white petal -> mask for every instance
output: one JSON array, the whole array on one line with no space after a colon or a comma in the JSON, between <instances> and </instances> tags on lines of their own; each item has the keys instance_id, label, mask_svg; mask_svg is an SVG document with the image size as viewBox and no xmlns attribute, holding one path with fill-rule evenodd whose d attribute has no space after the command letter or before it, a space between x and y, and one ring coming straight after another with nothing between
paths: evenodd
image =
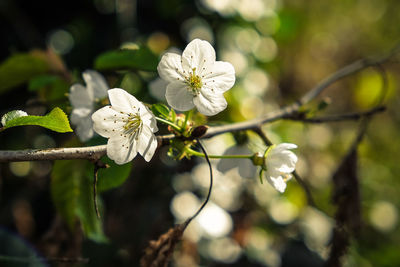
<instances>
[{"instance_id":1,"label":"white petal","mask_svg":"<svg viewBox=\"0 0 400 267\"><path fill-rule=\"evenodd\" d=\"M278 144L274 149L274 150L279 151L293 149L297 148L297 145L296 144L288 143L280 143L282 144Z\"/></svg>"},{"instance_id":2,"label":"white petal","mask_svg":"<svg viewBox=\"0 0 400 267\"><path fill-rule=\"evenodd\" d=\"M84 142L88 141L89 139L93 137L94 133L93 128L93 124L92 120L90 116L87 116L78 124L75 130L76 133L81 141Z\"/></svg>"},{"instance_id":3,"label":"white petal","mask_svg":"<svg viewBox=\"0 0 400 267\"><path fill-rule=\"evenodd\" d=\"M153 133L158 131L158 126L157 128L156 120L154 115L150 110L149 108L143 105L141 106L145 107L142 109L141 107L140 112L140 116L142 120L144 125L149 126Z\"/></svg>"},{"instance_id":4,"label":"white petal","mask_svg":"<svg viewBox=\"0 0 400 267\"><path fill-rule=\"evenodd\" d=\"M93 111L91 109L83 108L79 108L73 110L70 117L70 120L72 124L77 126L75 130L75 131L79 138L82 142L86 142L88 140L92 137L93 137L93 123L91 117Z\"/></svg>"},{"instance_id":5,"label":"white petal","mask_svg":"<svg viewBox=\"0 0 400 267\"><path fill-rule=\"evenodd\" d=\"M168 84L168 81L165 80L160 78L156 78L156 79L150 82L148 86L149 86L149 92L151 96L155 98L159 101L164 101L165 97L166 88Z\"/></svg>"},{"instance_id":6,"label":"white petal","mask_svg":"<svg viewBox=\"0 0 400 267\"><path fill-rule=\"evenodd\" d=\"M128 93L124 90L119 88L116 88L108 90L109 99L112 106L115 110L124 112L129 113L133 112L136 113L138 109L138 108L141 104L142 103L135 98L135 97Z\"/></svg>"},{"instance_id":7,"label":"white petal","mask_svg":"<svg viewBox=\"0 0 400 267\"><path fill-rule=\"evenodd\" d=\"M194 106L192 93L187 89L186 85L182 82L173 82L175 83L171 83L167 86L166 95L166 99L169 105L173 108L180 111L186 111L192 109Z\"/></svg>"},{"instance_id":8,"label":"white petal","mask_svg":"<svg viewBox=\"0 0 400 267\"><path fill-rule=\"evenodd\" d=\"M195 97L194 96L193 102L199 112L207 116L211 116L216 114L220 112L226 108L227 107L227 103L223 95L221 94L212 94L202 90L200 94Z\"/></svg>"},{"instance_id":9,"label":"white petal","mask_svg":"<svg viewBox=\"0 0 400 267\"><path fill-rule=\"evenodd\" d=\"M217 92L222 93L230 89L234 85L235 81L235 71L233 65L227 62L217 61L208 69L207 69L206 73L203 73L204 77L203 78L203 84L210 88L213 88Z\"/></svg>"},{"instance_id":10,"label":"white petal","mask_svg":"<svg viewBox=\"0 0 400 267\"><path fill-rule=\"evenodd\" d=\"M110 159L114 160L117 164L121 165L131 161L137 154L136 145L135 143L130 143L129 136L127 137L116 135L115 135L108 140L107 147L107 155Z\"/></svg>"},{"instance_id":11,"label":"white petal","mask_svg":"<svg viewBox=\"0 0 400 267\"><path fill-rule=\"evenodd\" d=\"M73 108L85 108L92 109L93 105L93 99L89 96L88 92L85 87L80 84L75 84L71 86L69 95L69 99Z\"/></svg>"},{"instance_id":12,"label":"white petal","mask_svg":"<svg viewBox=\"0 0 400 267\"><path fill-rule=\"evenodd\" d=\"M137 143L137 150L143 157L147 162L150 161L154 154L157 147L157 140L155 136L149 127L145 126L144 125L141 132Z\"/></svg>"},{"instance_id":13,"label":"white petal","mask_svg":"<svg viewBox=\"0 0 400 267\"><path fill-rule=\"evenodd\" d=\"M196 74L200 75L215 63L216 58L214 49L209 42L198 39L195 39L189 43L185 49L182 54L182 62L184 70L188 71L188 70L192 71L196 67Z\"/></svg>"},{"instance_id":14,"label":"white petal","mask_svg":"<svg viewBox=\"0 0 400 267\"><path fill-rule=\"evenodd\" d=\"M92 116L94 130L100 135L104 137L110 137L114 135L119 135L123 132L123 127L126 123L122 121L127 117L115 110L110 106L106 106L96 111Z\"/></svg>"},{"instance_id":15,"label":"white petal","mask_svg":"<svg viewBox=\"0 0 400 267\"><path fill-rule=\"evenodd\" d=\"M228 171L233 168L238 166L238 162L243 159L232 159L228 158L226 159L222 159L218 162L217 166L217 170L224 173ZM226 150L225 151L223 155L234 155L234 153L237 153L237 147L235 146L231 146L233 147L230 147Z\"/></svg>"},{"instance_id":16,"label":"white petal","mask_svg":"<svg viewBox=\"0 0 400 267\"><path fill-rule=\"evenodd\" d=\"M181 62L182 58L180 55L173 53L167 53L162 56L162 57L158 65L157 69L160 76L163 80L170 82L174 82L178 80L184 81L183 71L182 64Z\"/></svg>"},{"instance_id":17,"label":"white petal","mask_svg":"<svg viewBox=\"0 0 400 267\"><path fill-rule=\"evenodd\" d=\"M297 160L297 156L292 152L288 150L284 150L277 153L272 153L275 151L271 151L271 153L267 155L266 161L267 167L267 168L271 169L275 169L278 170L283 173L290 173L294 171Z\"/></svg>"},{"instance_id":18,"label":"white petal","mask_svg":"<svg viewBox=\"0 0 400 267\"><path fill-rule=\"evenodd\" d=\"M224 173L233 168L238 167L239 175L246 178L250 177L254 177L255 174L257 169L254 165L250 160L242 159L221 159L217 165L217 168L219 171ZM229 148L224 152L224 155L242 155L251 153L251 151L245 146L233 146Z\"/></svg>"},{"instance_id":19,"label":"white petal","mask_svg":"<svg viewBox=\"0 0 400 267\"><path fill-rule=\"evenodd\" d=\"M83 74L83 78L85 81L87 88L88 92L93 98L94 99L98 98L99 99L103 98L107 96L107 91L109 88L105 79L101 74L96 71L90 70L86 70Z\"/></svg>"},{"instance_id":20,"label":"white petal","mask_svg":"<svg viewBox=\"0 0 400 267\"><path fill-rule=\"evenodd\" d=\"M239 162L239 168L238 166L239 174L240 176L246 178L251 178L255 177L257 171L257 167L255 166L251 160L243 159Z\"/></svg>"},{"instance_id":21,"label":"white petal","mask_svg":"<svg viewBox=\"0 0 400 267\"><path fill-rule=\"evenodd\" d=\"M77 125L81 123L81 121L85 119L86 117L90 117L93 111L92 109L86 108L75 108L77 109L73 109L70 118L71 122L73 125Z\"/></svg>"},{"instance_id":22,"label":"white petal","mask_svg":"<svg viewBox=\"0 0 400 267\"><path fill-rule=\"evenodd\" d=\"M276 177L278 178L272 177L268 177L270 178L266 180L275 188L275 189L282 193L284 192L287 186L287 185L281 176Z\"/></svg>"}]
</instances>

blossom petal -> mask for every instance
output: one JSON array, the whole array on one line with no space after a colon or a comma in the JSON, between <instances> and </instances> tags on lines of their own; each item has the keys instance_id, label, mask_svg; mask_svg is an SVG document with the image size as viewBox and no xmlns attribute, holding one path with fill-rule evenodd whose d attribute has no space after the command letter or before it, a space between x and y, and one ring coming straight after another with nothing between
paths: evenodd
<instances>
[{"instance_id":1,"label":"blossom petal","mask_svg":"<svg viewBox=\"0 0 400 267\"><path fill-rule=\"evenodd\" d=\"M217 165L218 172L219 171L224 173L236 167L238 168L238 171L241 177L245 177L246 178L250 177L254 177L255 174L257 169L254 165L250 160L238 159L221 159ZM241 146L233 146L227 149L224 153L224 155L239 155L248 154L252 152L245 146L239 145Z\"/></svg>"},{"instance_id":2,"label":"blossom petal","mask_svg":"<svg viewBox=\"0 0 400 267\"><path fill-rule=\"evenodd\" d=\"M77 108L79 109L74 109L71 114L70 119L72 124L77 126L75 130L79 138L82 142L85 142L90 139L93 135L93 123L91 117L92 110L91 109L83 108Z\"/></svg>"},{"instance_id":3,"label":"blossom petal","mask_svg":"<svg viewBox=\"0 0 400 267\"><path fill-rule=\"evenodd\" d=\"M290 173L294 171L296 163L298 159L296 155L292 152L288 150L283 150L285 151L281 151L278 153L272 153L275 151L271 151L269 155L267 156L266 163L268 168L275 169L283 173Z\"/></svg>"},{"instance_id":4,"label":"blossom petal","mask_svg":"<svg viewBox=\"0 0 400 267\"><path fill-rule=\"evenodd\" d=\"M125 137L125 136L116 135L111 137L108 141L107 146L107 155L110 159L114 160L117 164L121 165L131 161L137 154L136 144L135 143L131 143L130 136Z\"/></svg>"},{"instance_id":5,"label":"blossom petal","mask_svg":"<svg viewBox=\"0 0 400 267\"><path fill-rule=\"evenodd\" d=\"M199 112L207 116L211 116L216 114L220 112L226 108L227 107L227 103L223 95L221 94L212 94L207 92L203 90L200 94L195 97L194 96L193 102Z\"/></svg>"},{"instance_id":6,"label":"blossom petal","mask_svg":"<svg viewBox=\"0 0 400 267\"><path fill-rule=\"evenodd\" d=\"M135 97L128 93L124 90L119 88L116 88L108 90L109 99L111 104L113 108L114 109L121 112L121 111L127 113L132 113L132 112L136 113L139 107L142 105L140 101L138 101Z\"/></svg>"},{"instance_id":7,"label":"blossom petal","mask_svg":"<svg viewBox=\"0 0 400 267\"><path fill-rule=\"evenodd\" d=\"M82 142L85 142L94 136L93 124L92 120L90 116L86 116L88 117L83 118L77 126L75 130L79 138Z\"/></svg>"},{"instance_id":8,"label":"blossom petal","mask_svg":"<svg viewBox=\"0 0 400 267\"><path fill-rule=\"evenodd\" d=\"M127 117L125 116L110 106L106 106L96 111L92 116L94 130L100 135L104 137L112 137L110 136L121 134L121 131L118 131L118 129L122 129L125 124L123 120Z\"/></svg>"},{"instance_id":9,"label":"blossom petal","mask_svg":"<svg viewBox=\"0 0 400 267\"><path fill-rule=\"evenodd\" d=\"M69 99L73 108L83 108L92 109L93 107L93 100L88 93L88 92L85 87L80 84L75 84L71 86L69 95Z\"/></svg>"},{"instance_id":10,"label":"blossom petal","mask_svg":"<svg viewBox=\"0 0 400 267\"><path fill-rule=\"evenodd\" d=\"M297 148L297 145L296 144L288 143L280 143L282 144L278 144L274 149L276 151L288 150Z\"/></svg>"},{"instance_id":11,"label":"blossom petal","mask_svg":"<svg viewBox=\"0 0 400 267\"><path fill-rule=\"evenodd\" d=\"M157 67L158 72L161 78L166 81L170 82L174 82L178 80L184 81L183 71L182 64L182 58L180 55L173 53L167 53L162 56L162 57Z\"/></svg>"},{"instance_id":12,"label":"blossom petal","mask_svg":"<svg viewBox=\"0 0 400 267\"><path fill-rule=\"evenodd\" d=\"M297 145L288 143L282 143L273 148L268 154L266 160L267 168L276 170L282 173L289 173L293 172L298 159L297 156L291 151L287 149L292 149L297 148Z\"/></svg>"},{"instance_id":13,"label":"blossom petal","mask_svg":"<svg viewBox=\"0 0 400 267\"><path fill-rule=\"evenodd\" d=\"M192 109L194 106L192 93L187 89L186 85L182 82L172 82L174 83L170 83L167 87L166 94L166 99L169 105L173 108L180 111L186 111Z\"/></svg>"},{"instance_id":14,"label":"blossom petal","mask_svg":"<svg viewBox=\"0 0 400 267\"><path fill-rule=\"evenodd\" d=\"M149 162L153 156L157 147L157 140L155 136L149 127L145 126L143 126L140 137L137 141L137 150L143 157L147 162Z\"/></svg>"},{"instance_id":15,"label":"blossom petal","mask_svg":"<svg viewBox=\"0 0 400 267\"><path fill-rule=\"evenodd\" d=\"M183 69L191 72L196 67L196 75L200 75L214 64L216 58L214 49L209 42L198 39L194 39L189 43L185 49L182 54L182 61Z\"/></svg>"},{"instance_id":16,"label":"blossom petal","mask_svg":"<svg viewBox=\"0 0 400 267\"><path fill-rule=\"evenodd\" d=\"M141 107L140 112L140 116L144 124L144 125L149 126L153 133L158 131L158 126L157 128L156 120L154 115L150 110L149 108L143 105L141 106L145 107L142 109Z\"/></svg>"},{"instance_id":17,"label":"blossom petal","mask_svg":"<svg viewBox=\"0 0 400 267\"><path fill-rule=\"evenodd\" d=\"M282 193L284 192L287 186L286 182L284 180L281 176L275 177L277 178L269 176L268 178L267 176L267 181L277 190Z\"/></svg>"},{"instance_id":18,"label":"blossom petal","mask_svg":"<svg viewBox=\"0 0 400 267\"><path fill-rule=\"evenodd\" d=\"M230 89L234 85L235 81L235 71L233 65L227 62L220 61L216 61L207 71L206 73L203 73L204 77L203 78L203 85L213 89L217 92L222 93Z\"/></svg>"},{"instance_id":19,"label":"blossom petal","mask_svg":"<svg viewBox=\"0 0 400 267\"><path fill-rule=\"evenodd\" d=\"M73 109L72 114L71 112L70 120L73 125L77 125L86 117L90 117L92 112L92 109L86 108L75 108L77 109Z\"/></svg>"},{"instance_id":20,"label":"blossom petal","mask_svg":"<svg viewBox=\"0 0 400 267\"><path fill-rule=\"evenodd\" d=\"M107 91L109 88L105 79L101 74L96 71L90 70L86 70L82 75L87 87L88 93L91 94L93 100L94 99L98 98L99 99L106 97L107 95Z\"/></svg>"}]
</instances>

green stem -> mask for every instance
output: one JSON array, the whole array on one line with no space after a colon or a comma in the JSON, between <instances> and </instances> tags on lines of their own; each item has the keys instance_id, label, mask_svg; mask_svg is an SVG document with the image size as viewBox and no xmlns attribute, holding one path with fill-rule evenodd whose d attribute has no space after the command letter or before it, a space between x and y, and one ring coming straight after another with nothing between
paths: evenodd
<instances>
[{"instance_id":1,"label":"green stem","mask_svg":"<svg viewBox=\"0 0 400 267\"><path fill-rule=\"evenodd\" d=\"M192 114L192 110L188 110L190 111L185 112L185 118L182 128L182 132L184 132L186 128L187 123L190 118Z\"/></svg>"},{"instance_id":2,"label":"green stem","mask_svg":"<svg viewBox=\"0 0 400 267\"><path fill-rule=\"evenodd\" d=\"M156 119L157 120L172 127L176 130L180 132L181 130L181 128L175 124L167 120L157 117L155 117Z\"/></svg>"},{"instance_id":3,"label":"green stem","mask_svg":"<svg viewBox=\"0 0 400 267\"><path fill-rule=\"evenodd\" d=\"M209 158L223 158L240 159L244 158L245 159L252 159L253 155L208 155ZM194 150L190 148L187 147L186 150L187 153L192 155L201 157L205 157L205 154Z\"/></svg>"}]
</instances>

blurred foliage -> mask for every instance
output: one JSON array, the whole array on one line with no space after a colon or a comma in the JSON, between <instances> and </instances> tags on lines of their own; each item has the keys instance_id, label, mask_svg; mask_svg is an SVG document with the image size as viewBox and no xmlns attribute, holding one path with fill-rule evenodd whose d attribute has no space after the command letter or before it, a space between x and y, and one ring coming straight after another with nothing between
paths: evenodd
<instances>
[{"instance_id":1,"label":"blurred foliage","mask_svg":"<svg viewBox=\"0 0 400 267\"><path fill-rule=\"evenodd\" d=\"M57 209L66 221L71 231L74 231L77 224L77 218L79 218L83 231L87 237L96 241L101 242L107 241L103 233L102 224L101 220L97 218L94 206L93 195L93 183L90 178L91 176L89 172L92 167L86 161L74 160L66 160L64 161L56 161L53 167L51 186L52 198Z\"/></svg>"},{"instance_id":2,"label":"blurred foliage","mask_svg":"<svg viewBox=\"0 0 400 267\"><path fill-rule=\"evenodd\" d=\"M131 69L143 70L148 71L155 71L158 63L158 58L146 47L139 47L135 49L125 49L116 51L112 51L104 53L98 56L94 64L94 68L101 71L108 70Z\"/></svg>"},{"instance_id":3,"label":"blurred foliage","mask_svg":"<svg viewBox=\"0 0 400 267\"><path fill-rule=\"evenodd\" d=\"M14 87L22 84L28 81L37 75L45 73L48 71L48 66L44 60L39 56L32 53L25 54L21 53L22 54L17 54L10 57L5 61L1 63L0 68L0 78L3 82L1 83L0 90L0 94Z\"/></svg>"}]
</instances>

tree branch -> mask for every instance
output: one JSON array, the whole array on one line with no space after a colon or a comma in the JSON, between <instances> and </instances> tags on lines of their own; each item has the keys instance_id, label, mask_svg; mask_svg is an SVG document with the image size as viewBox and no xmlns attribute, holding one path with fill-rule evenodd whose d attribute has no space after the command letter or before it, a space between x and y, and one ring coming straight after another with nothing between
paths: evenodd
<instances>
[{"instance_id":1,"label":"tree branch","mask_svg":"<svg viewBox=\"0 0 400 267\"><path fill-rule=\"evenodd\" d=\"M333 115L321 117L308 118L304 118L302 115L304 114L293 114L284 118L283 119L295 121L299 121L307 123L323 123L334 122L350 120L358 120L362 118L369 117L375 114L383 112L386 110L386 106L379 106L363 112L357 112L342 114Z\"/></svg>"},{"instance_id":2,"label":"tree branch","mask_svg":"<svg viewBox=\"0 0 400 267\"><path fill-rule=\"evenodd\" d=\"M389 58L400 50L400 43L391 52L384 56L373 58L359 60L343 68L329 76L294 103L278 110L267 114L263 117L247 121L235 123L227 125L215 126L209 128L207 132L202 138L207 138L228 132L232 132L244 130L255 130L265 123L272 122L281 119L289 118L298 113L299 108L303 105L309 102L315 98L329 86L343 78L358 72L366 68L379 65L388 60ZM0 162L23 161L52 160L83 159L93 160L95 161L106 154L106 145L100 145L100 146L65 148L33 149L10 151L12 150L0 151ZM159 146L166 144L176 136L172 134L167 135L157 136ZM355 116L366 116L362 112Z\"/></svg>"}]
</instances>

